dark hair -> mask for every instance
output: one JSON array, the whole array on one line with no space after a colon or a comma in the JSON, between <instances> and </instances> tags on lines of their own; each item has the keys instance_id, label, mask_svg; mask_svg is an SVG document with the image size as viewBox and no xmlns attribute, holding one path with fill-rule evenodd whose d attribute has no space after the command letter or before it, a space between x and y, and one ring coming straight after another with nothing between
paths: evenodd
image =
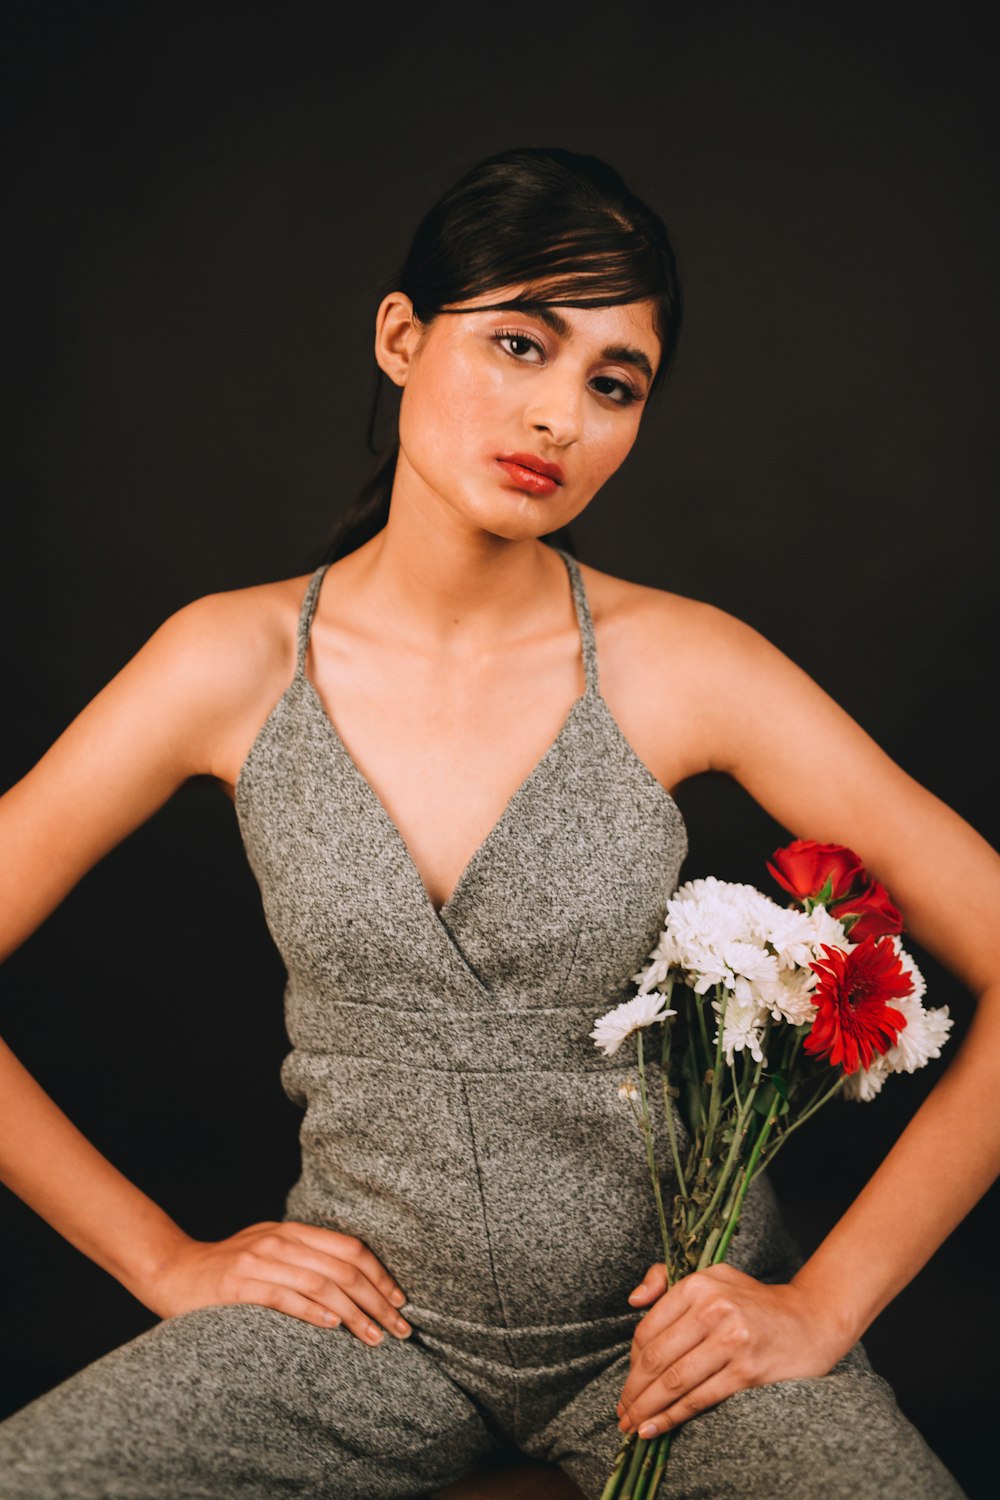
<instances>
[{"instance_id":1,"label":"dark hair","mask_svg":"<svg viewBox=\"0 0 1000 1500\"><path fill-rule=\"evenodd\" d=\"M663 351L650 388L650 397L662 386L676 346L681 317L681 296L673 252L663 220L628 189L618 172L596 157L557 148L523 147L495 154L470 168L426 214L417 229L400 272L386 284L380 298L396 288L409 296L419 322L427 325L449 304L468 300L500 287L525 284L515 303L529 305L603 306L653 299L654 325ZM399 446L397 430L383 452L376 446L375 433L384 372L377 364L367 436L368 449L377 459L362 489L337 517L319 562L333 562L372 538L386 523ZM576 555L567 526L544 538Z\"/></svg>"}]
</instances>

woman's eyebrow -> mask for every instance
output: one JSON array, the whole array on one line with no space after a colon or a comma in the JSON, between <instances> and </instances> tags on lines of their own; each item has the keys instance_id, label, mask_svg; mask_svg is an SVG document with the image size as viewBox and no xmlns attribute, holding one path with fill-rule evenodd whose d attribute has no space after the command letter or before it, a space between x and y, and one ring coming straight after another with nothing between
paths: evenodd
<instances>
[{"instance_id":1,"label":"woman's eyebrow","mask_svg":"<svg viewBox=\"0 0 1000 1500\"><path fill-rule=\"evenodd\" d=\"M489 310L516 312L521 311L536 317L563 338L570 338L572 334L571 326L550 304L521 302L508 304L500 304ZM602 358L634 365L651 381L653 374L651 363L645 353L629 345L609 345L602 350Z\"/></svg>"}]
</instances>

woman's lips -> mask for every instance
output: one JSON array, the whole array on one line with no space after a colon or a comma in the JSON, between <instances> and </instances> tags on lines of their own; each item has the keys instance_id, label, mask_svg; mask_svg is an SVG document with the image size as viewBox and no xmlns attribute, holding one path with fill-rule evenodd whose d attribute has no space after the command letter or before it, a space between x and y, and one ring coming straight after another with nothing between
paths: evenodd
<instances>
[{"instance_id":1,"label":"woman's lips","mask_svg":"<svg viewBox=\"0 0 1000 1500\"><path fill-rule=\"evenodd\" d=\"M538 496L552 495L559 487L558 480L529 467L512 459L497 459L498 464L506 473L515 487L527 493Z\"/></svg>"}]
</instances>

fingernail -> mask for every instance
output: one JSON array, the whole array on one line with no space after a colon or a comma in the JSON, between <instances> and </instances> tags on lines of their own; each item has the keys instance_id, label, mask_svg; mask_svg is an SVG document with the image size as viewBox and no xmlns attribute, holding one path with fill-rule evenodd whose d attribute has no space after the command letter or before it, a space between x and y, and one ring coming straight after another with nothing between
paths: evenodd
<instances>
[{"instance_id":1,"label":"fingernail","mask_svg":"<svg viewBox=\"0 0 1000 1500\"><path fill-rule=\"evenodd\" d=\"M377 1328L369 1327L366 1331L366 1336L370 1342L377 1343L381 1341L383 1337L383 1331Z\"/></svg>"},{"instance_id":2,"label":"fingernail","mask_svg":"<svg viewBox=\"0 0 1000 1500\"><path fill-rule=\"evenodd\" d=\"M655 1436L657 1432L657 1428L655 1422L650 1421L642 1424L637 1431L640 1438L647 1439Z\"/></svg>"},{"instance_id":3,"label":"fingernail","mask_svg":"<svg viewBox=\"0 0 1000 1500\"><path fill-rule=\"evenodd\" d=\"M629 1294L628 1300L632 1300L644 1294L648 1291L646 1284L642 1283Z\"/></svg>"},{"instance_id":4,"label":"fingernail","mask_svg":"<svg viewBox=\"0 0 1000 1500\"><path fill-rule=\"evenodd\" d=\"M401 1318L396 1320L395 1327L396 1332L402 1337L407 1337L412 1331L410 1325Z\"/></svg>"},{"instance_id":5,"label":"fingernail","mask_svg":"<svg viewBox=\"0 0 1000 1500\"><path fill-rule=\"evenodd\" d=\"M402 1306L406 1300L406 1295L398 1288L390 1294L389 1299L392 1304L397 1307Z\"/></svg>"}]
</instances>

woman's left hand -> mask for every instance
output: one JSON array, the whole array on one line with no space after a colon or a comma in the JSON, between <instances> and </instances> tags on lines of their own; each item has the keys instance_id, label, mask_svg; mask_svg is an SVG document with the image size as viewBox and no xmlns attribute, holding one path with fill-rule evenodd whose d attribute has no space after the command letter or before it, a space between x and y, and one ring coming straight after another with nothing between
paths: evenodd
<instances>
[{"instance_id":1,"label":"woman's left hand","mask_svg":"<svg viewBox=\"0 0 1000 1500\"><path fill-rule=\"evenodd\" d=\"M665 1266L657 1262L645 1273L642 1292L629 1298L636 1307L651 1301L653 1305L637 1325L631 1352L632 1367L623 1388L618 1408L621 1432L638 1429L641 1437L656 1436L744 1388L787 1379L822 1376L830 1370L853 1343L837 1326L836 1314L800 1283L766 1284L723 1262L686 1276L667 1289Z\"/></svg>"}]
</instances>

